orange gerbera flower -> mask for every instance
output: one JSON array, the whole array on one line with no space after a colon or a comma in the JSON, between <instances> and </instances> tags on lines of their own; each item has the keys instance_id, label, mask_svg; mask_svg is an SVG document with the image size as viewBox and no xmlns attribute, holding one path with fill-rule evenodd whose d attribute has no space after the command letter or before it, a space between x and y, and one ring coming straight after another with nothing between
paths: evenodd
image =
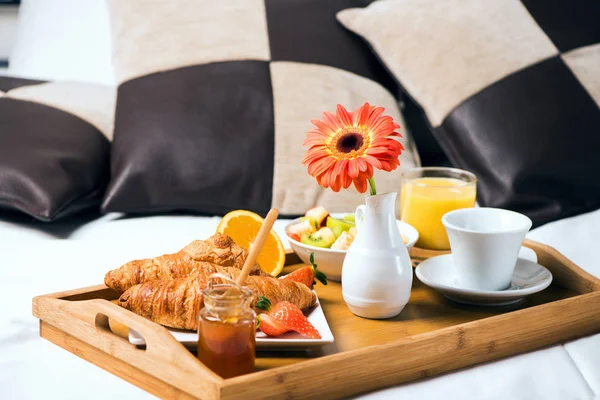
<instances>
[{"instance_id":1,"label":"orange gerbera flower","mask_svg":"<svg viewBox=\"0 0 600 400\"><path fill-rule=\"evenodd\" d=\"M371 194L377 194L373 180L374 168L386 171L392 171L400 165L398 158L404 149L401 143L391 137L402 137L396 130L401 127L389 116L383 116L384 108L374 106L366 103L353 112L349 112L341 105L337 105L336 115L325 111L321 120L311 120L316 129L308 130L304 145L309 147L302 162L308 169L309 174L315 178L321 186L333 189L336 193L342 188L348 188L352 182L360 193L366 192L368 181L371 187Z\"/></svg>"}]
</instances>

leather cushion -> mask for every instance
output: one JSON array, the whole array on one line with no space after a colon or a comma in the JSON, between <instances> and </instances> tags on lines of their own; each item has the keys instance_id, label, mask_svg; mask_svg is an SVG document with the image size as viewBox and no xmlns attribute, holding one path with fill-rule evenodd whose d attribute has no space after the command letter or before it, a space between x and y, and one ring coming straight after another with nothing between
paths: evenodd
<instances>
[{"instance_id":1,"label":"leather cushion","mask_svg":"<svg viewBox=\"0 0 600 400\"><path fill-rule=\"evenodd\" d=\"M474 172L478 178L479 202L487 206L515 209L528 215L538 225L563 217L577 214L600 207L600 187L596 175L600 168L600 158L596 155L600 144L600 136L596 134L600 125L600 113L597 106L559 56L553 57L514 74L490 86L457 107L436 130L437 135L455 165Z\"/></svg>"},{"instance_id":2,"label":"leather cushion","mask_svg":"<svg viewBox=\"0 0 600 400\"><path fill-rule=\"evenodd\" d=\"M11 213L24 213L42 221L49 221L64 217L87 209L99 206L109 177L109 156L110 144L108 140L94 125L68 112L43 104L11 98L9 91L6 96L0 97L0 214ZM0 78L0 87L13 89L40 83L35 81L18 80L7 78Z\"/></svg>"}]
</instances>

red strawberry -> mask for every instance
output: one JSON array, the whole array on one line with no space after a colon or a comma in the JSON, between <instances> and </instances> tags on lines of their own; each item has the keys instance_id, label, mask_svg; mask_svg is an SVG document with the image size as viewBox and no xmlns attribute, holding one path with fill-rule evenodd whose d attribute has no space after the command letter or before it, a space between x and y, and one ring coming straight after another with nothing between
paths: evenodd
<instances>
[{"instance_id":1,"label":"red strawberry","mask_svg":"<svg viewBox=\"0 0 600 400\"><path fill-rule=\"evenodd\" d=\"M288 279L296 282L305 284L306 286L310 288L316 283L315 278L323 284L323 285L327 285L327 276L322 272L317 270L317 266L314 262L314 253L311 253L310 260L312 266L306 266L296 270L280 279Z\"/></svg>"},{"instance_id":2,"label":"red strawberry","mask_svg":"<svg viewBox=\"0 0 600 400\"><path fill-rule=\"evenodd\" d=\"M288 329L284 327L273 319L272 317L267 314L260 314L257 318L258 322L258 326L260 330L264 333L269 336L278 336L288 331Z\"/></svg>"},{"instance_id":3,"label":"red strawberry","mask_svg":"<svg viewBox=\"0 0 600 400\"><path fill-rule=\"evenodd\" d=\"M287 280L291 280L300 283L302 283L311 288L314 282L314 276L313 271L311 266L305 266L294 271L289 274L282 277L279 279Z\"/></svg>"},{"instance_id":4,"label":"red strawberry","mask_svg":"<svg viewBox=\"0 0 600 400\"><path fill-rule=\"evenodd\" d=\"M313 339L320 339L321 336L314 326L310 323L308 319L297 306L289 302L285 301L276 304L269 314L273 319L289 330L294 331Z\"/></svg>"},{"instance_id":5,"label":"red strawberry","mask_svg":"<svg viewBox=\"0 0 600 400\"><path fill-rule=\"evenodd\" d=\"M273 307L268 299L263 296L259 300L257 307L262 309L269 310L268 314L260 314L258 318L259 320L259 327L262 332L270 336L277 336L288 331L294 331L313 339L320 339L321 335L297 306L289 302L285 301L278 303Z\"/></svg>"},{"instance_id":6,"label":"red strawberry","mask_svg":"<svg viewBox=\"0 0 600 400\"><path fill-rule=\"evenodd\" d=\"M287 235L292 239L296 241L300 242L301 238L295 233L289 233L288 231Z\"/></svg>"}]
</instances>

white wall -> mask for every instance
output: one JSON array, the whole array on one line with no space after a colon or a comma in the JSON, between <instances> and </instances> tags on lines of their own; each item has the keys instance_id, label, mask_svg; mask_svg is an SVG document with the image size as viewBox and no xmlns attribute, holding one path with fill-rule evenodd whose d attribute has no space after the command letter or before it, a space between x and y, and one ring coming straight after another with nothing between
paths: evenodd
<instances>
[{"instance_id":1,"label":"white wall","mask_svg":"<svg viewBox=\"0 0 600 400\"><path fill-rule=\"evenodd\" d=\"M17 20L18 6L4 6L0 6L0 59L7 59L15 39L17 24Z\"/></svg>"}]
</instances>

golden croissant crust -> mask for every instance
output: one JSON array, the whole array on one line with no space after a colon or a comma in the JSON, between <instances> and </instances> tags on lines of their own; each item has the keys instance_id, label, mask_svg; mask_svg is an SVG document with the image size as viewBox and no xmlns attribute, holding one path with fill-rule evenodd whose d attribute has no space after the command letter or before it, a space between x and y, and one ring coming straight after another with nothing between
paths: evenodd
<instances>
[{"instance_id":1,"label":"golden croissant crust","mask_svg":"<svg viewBox=\"0 0 600 400\"><path fill-rule=\"evenodd\" d=\"M174 328L190 330L197 330L198 314L203 305L203 291L207 286L211 273L200 271L190 276L166 281L157 280L143 283L132 287L122 294L119 300L119 305L137 314L163 325ZM289 301L303 310L316 305L316 294L305 285L289 280L282 280L267 276L248 276L246 286L253 291L252 307L255 307L260 296L265 296L274 304L283 301ZM233 280L241 273L239 269L228 267L222 267L219 272Z\"/></svg>"},{"instance_id":2,"label":"golden croissant crust","mask_svg":"<svg viewBox=\"0 0 600 400\"><path fill-rule=\"evenodd\" d=\"M122 292L137 284L155 280L172 280L178 278L186 277L195 272L205 269L215 272L221 272L220 267L229 267L241 269L247 257L248 252L233 242L229 236L218 233L206 240L197 240L192 242L177 253L164 255L150 259L136 260L127 263L118 268L107 273L104 280L106 286L116 290ZM256 263L251 270L251 275L266 275Z\"/></svg>"}]
</instances>

